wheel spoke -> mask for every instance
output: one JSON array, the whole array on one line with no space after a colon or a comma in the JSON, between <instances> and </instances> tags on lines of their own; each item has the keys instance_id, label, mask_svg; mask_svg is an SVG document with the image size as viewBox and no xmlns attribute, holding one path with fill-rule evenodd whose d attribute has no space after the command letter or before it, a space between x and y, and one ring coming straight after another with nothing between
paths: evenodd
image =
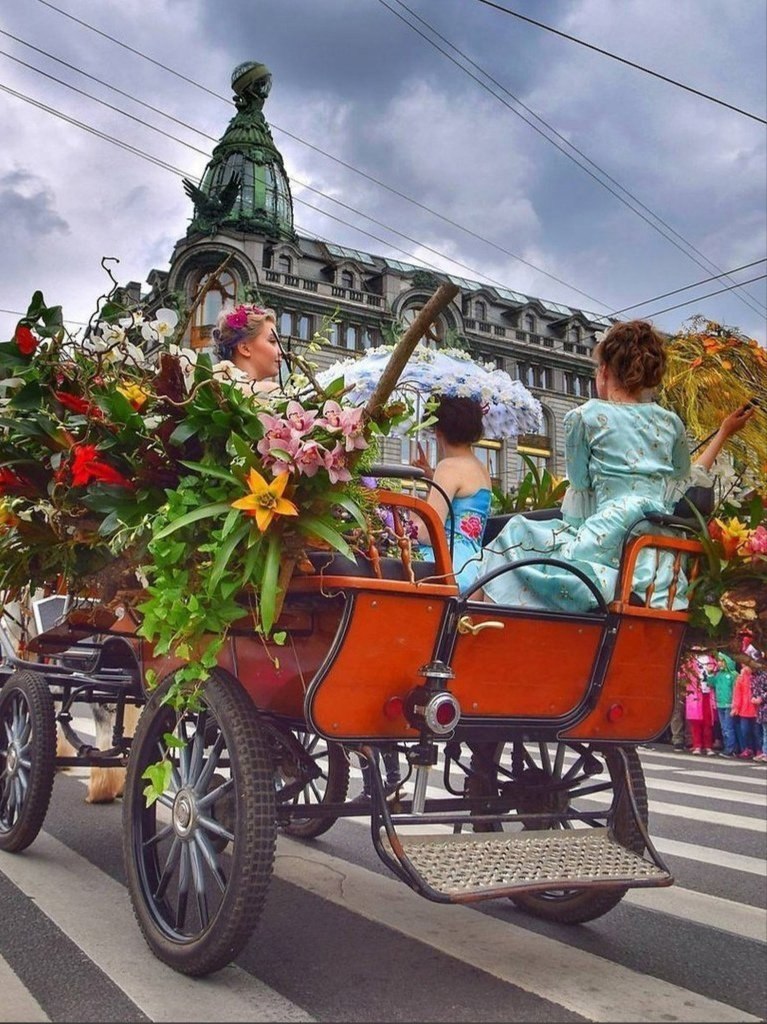
<instances>
[{"instance_id":1,"label":"wheel spoke","mask_svg":"<svg viewBox=\"0 0 767 1024\"><path fill-rule=\"evenodd\" d=\"M176 931L181 931L185 923L188 900L189 886L189 851L187 843L182 842L180 856L178 890L178 895L176 911L175 928Z\"/></svg>"},{"instance_id":2,"label":"wheel spoke","mask_svg":"<svg viewBox=\"0 0 767 1024\"><path fill-rule=\"evenodd\" d=\"M224 747L224 739L223 734L219 733L208 757L208 758L201 771L195 787L195 791L198 796L205 793L218 765L219 760Z\"/></svg>"},{"instance_id":3,"label":"wheel spoke","mask_svg":"<svg viewBox=\"0 0 767 1024\"><path fill-rule=\"evenodd\" d=\"M148 839L143 841L142 846L145 850L155 846L173 832L173 828L172 824L168 824L158 831Z\"/></svg>"},{"instance_id":4,"label":"wheel spoke","mask_svg":"<svg viewBox=\"0 0 767 1024\"><path fill-rule=\"evenodd\" d=\"M223 825L212 818L200 814L197 819L198 825L205 830L223 838L233 844L235 838L234 834L226 829Z\"/></svg>"},{"instance_id":5,"label":"wheel spoke","mask_svg":"<svg viewBox=\"0 0 767 1024\"><path fill-rule=\"evenodd\" d=\"M201 859L199 847L195 842L188 845L192 876L199 917L204 930L209 922L209 917L203 865Z\"/></svg>"},{"instance_id":6,"label":"wheel spoke","mask_svg":"<svg viewBox=\"0 0 767 1024\"><path fill-rule=\"evenodd\" d=\"M216 858L216 854L207 837L200 830L195 835L194 839L217 882L222 893L226 891L227 880L222 868Z\"/></svg>"},{"instance_id":7,"label":"wheel spoke","mask_svg":"<svg viewBox=\"0 0 767 1024\"><path fill-rule=\"evenodd\" d=\"M195 782L200 775L203 764L205 741L205 731L207 715L204 711L199 714L196 727L195 734L193 738L190 758L189 775L187 779L187 785L193 788L195 787Z\"/></svg>"},{"instance_id":8,"label":"wheel spoke","mask_svg":"<svg viewBox=\"0 0 767 1024\"><path fill-rule=\"evenodd\" d=\"M181 852L181 840L175 835L170 848L156 889L153 895L154 900L159 900L163 899L168 885L173 875L176 865L180 858ZM159 839L159 833L143 845L146 847Z\"/></svg>"},{"instance_id":9,"label":"wheel spoke","mask_svg":"<svg viewBox=\"0 0 767 1024\"><path fill-rule=\"evenodd\" d=\"M222 797L234 787L234 779L229 779L204 796L200 798L197 805L199 809L205 809Z\"/></svg>"},{"instance_id":10,"label":"wheel spoke","mask_svg":"<svg viewBox=\"0 0 767 1024\"><path fill-rule=\"evenodd\" d=\"M562 778L562 769L563 769L566 746L563 742L557 745L554 766L554 774L557 779Z\"/></svg>"}]
</instances>

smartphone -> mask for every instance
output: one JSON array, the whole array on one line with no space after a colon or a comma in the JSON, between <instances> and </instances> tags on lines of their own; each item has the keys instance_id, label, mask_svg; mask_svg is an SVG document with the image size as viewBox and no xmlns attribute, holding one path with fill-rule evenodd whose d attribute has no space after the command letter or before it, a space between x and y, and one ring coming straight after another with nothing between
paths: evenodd
<instances>
[{"instance_id":1,"label":"smartphone","mask_svg":"<svg viewBox=\"0 0 767 1024\"><path fill-rule=\"evenodd\" d=\"M755 397L753 397L744 404L743 409L745 411L752 408L759 408L759 400Z\"/></svg>"}]
</instances>

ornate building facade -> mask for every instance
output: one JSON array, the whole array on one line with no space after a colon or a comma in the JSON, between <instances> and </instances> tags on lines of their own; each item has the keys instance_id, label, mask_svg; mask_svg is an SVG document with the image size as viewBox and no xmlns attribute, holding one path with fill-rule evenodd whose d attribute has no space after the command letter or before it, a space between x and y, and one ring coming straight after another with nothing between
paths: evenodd
<instances>
[{"instance_id":1,"label":"ornate building facade","mask_svg":"<svg viewBox=\"0 0 767 1024\"><path fill-rule=\"evenodd\" d=\"M479 359L493 362L523 382L540 401L545 413L540 435L528 435L499 444L489 442L481 446L494 480L506 491L525 469L516 452L525 451L558 476L564 472L562 418L568 410L593 393L592 351L596 335L611 323L599 315L506 288L496 287L303 235L295 231L289 180L262 110L272 82L266 66L250 62L236 68L232 77L236 113L217 146L199 184L184 183L195 209L186 236L175 245L168 272L152 271L148 279L155 291L182 293L189 302L207 288L195 310L187 341L194 347L206 347L221 304L246 300L275 308L280 331L287 349L308 343L319 330L328 340L314 357L321 367L395 338L442 281L450 280L461 288L458 296L441 315L433 333L446 344L459 343ZM408 454L389 449L386 458Z\"/></svg>"}]
</instances>

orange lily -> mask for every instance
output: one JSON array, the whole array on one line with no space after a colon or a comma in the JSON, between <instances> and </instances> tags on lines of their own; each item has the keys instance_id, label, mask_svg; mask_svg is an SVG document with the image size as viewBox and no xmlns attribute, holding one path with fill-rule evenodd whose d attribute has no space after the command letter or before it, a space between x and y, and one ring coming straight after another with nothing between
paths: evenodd
<instances>
[{"instance_id":1,"label":"orange lily","mask_svg":"<svg viewBox=\"0 0 767 1024\"><path fill-rule=\"evenodd\" d=\"M298 515L298 510L294 503L282 497L289 478L289 473L285 472L278 474L270 484L256 470L251 468L248 479L248 484L251 493L231 503L232 507L240 509L254 517L260 531L265 532L275 515Z\"/></svg>"}]
</instances>

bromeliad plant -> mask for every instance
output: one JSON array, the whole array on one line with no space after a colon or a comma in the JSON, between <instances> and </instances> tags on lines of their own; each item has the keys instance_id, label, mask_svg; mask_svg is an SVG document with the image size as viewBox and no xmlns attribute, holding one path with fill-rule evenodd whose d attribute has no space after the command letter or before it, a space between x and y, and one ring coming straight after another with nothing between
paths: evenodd
<instances>
[{"instance_id":1,"label":"bromeliad plant","mask_svg":"<svg viewBox=\"0 0 767 1024\"><path fill-rule=\"evenodd\" d=\"M160 310L151 318L108 302L95 315L83 341L66 332L60 307L48 307L38 291L10 341L0 346L0 591L10 595L26 588L64 588L68 593L94 595L103 603L131 600L142 616L140 631L159 655L170 654L185 660L170 698L180 710L214 665L231 623L250 614L254 629L268 637L274 626L288 581L305 548L320 545L354 557L345 535L369 536L373 497L352 476L378 426L344 403L340 381L322 391L302 378L266 395L243 380L230 364L217 364L173 345L178 318L174 310Z\"/></svg>"}]
</instances>

